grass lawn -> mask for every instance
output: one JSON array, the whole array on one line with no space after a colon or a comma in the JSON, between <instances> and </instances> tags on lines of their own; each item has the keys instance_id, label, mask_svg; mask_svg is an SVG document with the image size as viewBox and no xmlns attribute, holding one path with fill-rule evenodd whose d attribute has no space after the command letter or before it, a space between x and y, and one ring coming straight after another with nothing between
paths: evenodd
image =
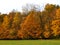
<instances>
[{"instance_id":1,"label":"grass lawn","mask_svg":"<svg viewBox=\"0 0 60 45\"><path fill-rule=\"evenodd\" d=\"M60 45L60 40L0 40L0 45Z\"/></svg>"}]
</instances>

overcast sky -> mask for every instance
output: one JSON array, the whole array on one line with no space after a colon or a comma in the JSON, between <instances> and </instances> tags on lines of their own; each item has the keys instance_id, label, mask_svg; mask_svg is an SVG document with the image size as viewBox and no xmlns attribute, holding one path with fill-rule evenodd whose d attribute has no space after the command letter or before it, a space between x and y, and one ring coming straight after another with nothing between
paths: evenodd
<instances>
[{"instance_id":1,"label":"overcast sky","mask_svg":"<svg viewBox=\"0 0 60 45\"><path fill-rule=\"evenodd\" d=\"M19 10L17 11L21 11L23 5L30 4L37 4L41 6L41 7L45 6L43 5L47 3L53 4L57 4L60 5L60 0L0 0L0 12L3 13L7 13L13 10L14 9Z\"/></svg>"}]
</instances>

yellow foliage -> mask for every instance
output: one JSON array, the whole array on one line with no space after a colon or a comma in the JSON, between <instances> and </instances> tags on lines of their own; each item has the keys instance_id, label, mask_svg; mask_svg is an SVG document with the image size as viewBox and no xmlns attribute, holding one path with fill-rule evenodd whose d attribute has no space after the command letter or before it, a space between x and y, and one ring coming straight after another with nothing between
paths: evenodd
<instances>
[{"instance_id":1,"label":"yellow foliage","mask_svg":"<svg viewBox=\"0 0 60 45\"><path fill-rule=\"evenodd\" d=\"M60 19L60 8L56 10L56 18L59 19Z\"/></svg>"},{"instance_id":2,"label":"yellow foliage","mask_svg":"<svg viewBox=\"0 0 60 45\"><path fill-rule=\"evenodd\" d=\"M60 35L60 20L53 20L51 24L51 28L52 32L54 35L55 36Z\"/></svg>"}]
</instances>

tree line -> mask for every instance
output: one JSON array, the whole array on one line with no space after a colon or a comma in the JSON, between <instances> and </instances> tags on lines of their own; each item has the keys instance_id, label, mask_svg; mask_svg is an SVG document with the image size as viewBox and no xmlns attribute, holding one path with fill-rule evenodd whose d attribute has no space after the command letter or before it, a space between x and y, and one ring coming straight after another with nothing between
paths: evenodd
<instances>
[{"instance_id":1,"label":"tree line","mask_svg":"<svg viewBox=\"0 0 60 45\"><path fill-rule=\"evenodd\" d=\"M50 4L46 4L44 8L44 10L40 11L39 9L41 8L37 8L40 6L34 5L27 5L23 7L23 12L15 11L14 10L10 12L8 13L10 14L0 14L0 39L35 39L33 40L38 39L60 39L60 6L58 5Z\"/></svg>"}]
</instances>

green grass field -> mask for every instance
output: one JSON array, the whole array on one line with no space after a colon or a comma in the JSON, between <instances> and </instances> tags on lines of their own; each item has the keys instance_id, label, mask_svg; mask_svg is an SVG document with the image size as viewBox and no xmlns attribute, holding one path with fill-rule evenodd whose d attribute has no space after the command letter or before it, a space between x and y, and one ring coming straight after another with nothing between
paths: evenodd
<instances>
[{"instance_id":1,"label":"green grass field","mask_svg":"<svg viewBox=\"0 0 60 45\"><path fill-rule=\"evenodd\" d=\"M60 45L60 40L0 40L0 45Z\"/></svg>"}]
</instances>

